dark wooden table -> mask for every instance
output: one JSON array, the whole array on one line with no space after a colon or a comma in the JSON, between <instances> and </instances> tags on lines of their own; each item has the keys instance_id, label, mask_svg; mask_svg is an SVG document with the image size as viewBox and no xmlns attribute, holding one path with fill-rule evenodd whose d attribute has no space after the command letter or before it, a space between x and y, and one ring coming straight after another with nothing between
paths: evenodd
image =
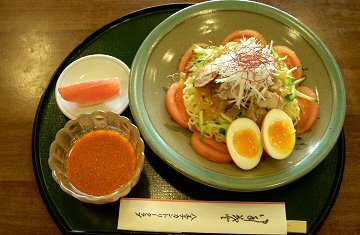
<instances>
[{"instance_id":1,"label":"dark wooden table","mask_svg":"<svg viewBox=\"0 0 360 235\"><path fill-rule=\"evenodd\" d=\"M96 0L80 1L28 0L0 1L0 74L1 78L0 89L0 108L3 112L0 119L0 234L59 234L60 232L50 216L41 198L36 183L32 163L32 153L31 149L33 121L41 97L56 69L70 52L89 35L101 27L125 14L146 7L178 1L155 0L129 1ZM347 109L344 127L346 138L346 165L340 192L335 204L318 234L360 234L360 228L360 120L360 87L359 83L360 73L360 52L359 48L360 34L360 4L357 0L315 1L309 0L279 1L261 0L261 2L274 6L291 14L306 24L323 40L335 57L343 73L347 94Z\"/></svg>"}]
</instances>

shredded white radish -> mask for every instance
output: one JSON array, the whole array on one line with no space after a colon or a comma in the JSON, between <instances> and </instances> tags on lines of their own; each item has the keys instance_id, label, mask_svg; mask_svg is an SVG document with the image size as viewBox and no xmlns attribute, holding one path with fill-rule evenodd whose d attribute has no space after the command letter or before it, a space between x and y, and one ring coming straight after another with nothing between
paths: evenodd
<instances>
[{"instance_id":1,"label":"shredded white radish","mask_svg":"<svg viewBox=\"0 0 360 235\"><path fill-rule=\"evenodd\" d=\"M259 43L253 38L244 39L239 43L227 43L222 50L226 52L216 59L215 59L214 63L220 66L219 76L215 80L216 83L220 83L224 88L229 88L227 96L230 98L234 99L238 107L245 106L249 100L253 100L252 97L257 102L264 98L261 92L268 89L266 88L273 83L271 77L277 69L277 62L274 56L271 52L272 44L265 46Z\"/></svg>"}]
</instances>

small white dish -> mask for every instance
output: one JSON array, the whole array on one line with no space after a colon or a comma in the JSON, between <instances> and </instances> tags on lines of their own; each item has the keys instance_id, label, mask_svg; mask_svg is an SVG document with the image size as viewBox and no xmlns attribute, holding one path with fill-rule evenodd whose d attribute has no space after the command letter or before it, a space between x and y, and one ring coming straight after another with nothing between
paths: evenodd
<instances>
[{"instance_id":1,"label":"small white dish","mask_svg":"<svg viewBox=\"0 0 360 235\"><path fill-rule=\"evenodd\" d=\"M110 111L120 114L127 108L129 103L128 90L130 69L124 62L112 56L100 54L96 54L92 55L89 55L76 60L66 67L60 75L55 88L55 96L58 107L62 111L64 115L71 119L74 119L83 113L90 113L97 110ZM120 81L120 95L100 104L89 106L81 106L75 103L69 102L63 99L58 91L58 87L92 80L107 78L109 77L119 77Z\"/></svg>"}]
</instances>

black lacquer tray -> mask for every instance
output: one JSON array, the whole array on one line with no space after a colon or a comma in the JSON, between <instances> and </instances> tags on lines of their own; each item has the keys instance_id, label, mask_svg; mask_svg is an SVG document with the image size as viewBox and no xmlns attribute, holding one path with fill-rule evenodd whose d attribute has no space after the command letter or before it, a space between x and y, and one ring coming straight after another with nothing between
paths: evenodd
<instances>
[{"instance_id":1,"label":"black lacquer tray","mask_svg":"<svg viewBox=\"0 0 360 235\"><path fill-rule=\"evenodd\" d=\"M49 148L58 130L62 128L68 120L56 105L54 91L57 79L65 67L76 59L86 55L99 53L106 54L119 58L130 67L133 59L140 45L153 28L173 13L190 5L188 4L172 4L157 6L140 10L126 15L96 31L77 47L73 51L62 63L53 76L43 96L38 108L33 130L33 163L39 189L50 214L63 233L103 234L116 233L122 234L135 232L117 230L117 224L119 208L119 201L114 203L102 205L85 204L63 192L52 178L48 162ZM147 145L145 153L146 157L145 166L139 182L127 197L169 199L194 200L265 201L286 201L286 208L287 218L291 220L307 220L308 234L315 234L330 211L338 194L343 174L345 159L345 137L343 131L336 144L325 160L309 174L297 181L285 186L267 191L246 193L225 191L209 187L198 183L177 172L155 155ZM121 114L128 117L133 121L130 109L128 108Z\"/></svg>"}]
</instances>

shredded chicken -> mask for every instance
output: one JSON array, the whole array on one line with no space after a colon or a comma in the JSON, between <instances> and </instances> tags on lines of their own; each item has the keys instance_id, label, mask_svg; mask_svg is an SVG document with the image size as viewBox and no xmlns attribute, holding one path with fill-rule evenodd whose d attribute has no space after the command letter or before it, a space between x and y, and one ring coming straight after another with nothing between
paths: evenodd
<instances>
[{"instance_id":1,"label":"shredded chicken","mask_svg":"<svg viewBox=\"0 0 360 235\"><path fill-rule=\"evenodd\" d=\"M202 87L208 84L215 79L218 75L221 68L221 66L217 64L217 60L211 62L198 70L192 75L195 76L195 81L194 86L197 87Z\"/></svg>"},{"instance_id":2,"label":"shredded chicken","mask_svg":"<svg viewBox=\"0 0 360 235\"><path fill-rule=\"evenodd\" d=\"M283 109L284 104L282 99L278 94L271 92L267 90L264 90L263 95L264 99L262 99L257 103L259 107L270 109L278 108L279 109Z\"/></svg>"}]
</instances>

